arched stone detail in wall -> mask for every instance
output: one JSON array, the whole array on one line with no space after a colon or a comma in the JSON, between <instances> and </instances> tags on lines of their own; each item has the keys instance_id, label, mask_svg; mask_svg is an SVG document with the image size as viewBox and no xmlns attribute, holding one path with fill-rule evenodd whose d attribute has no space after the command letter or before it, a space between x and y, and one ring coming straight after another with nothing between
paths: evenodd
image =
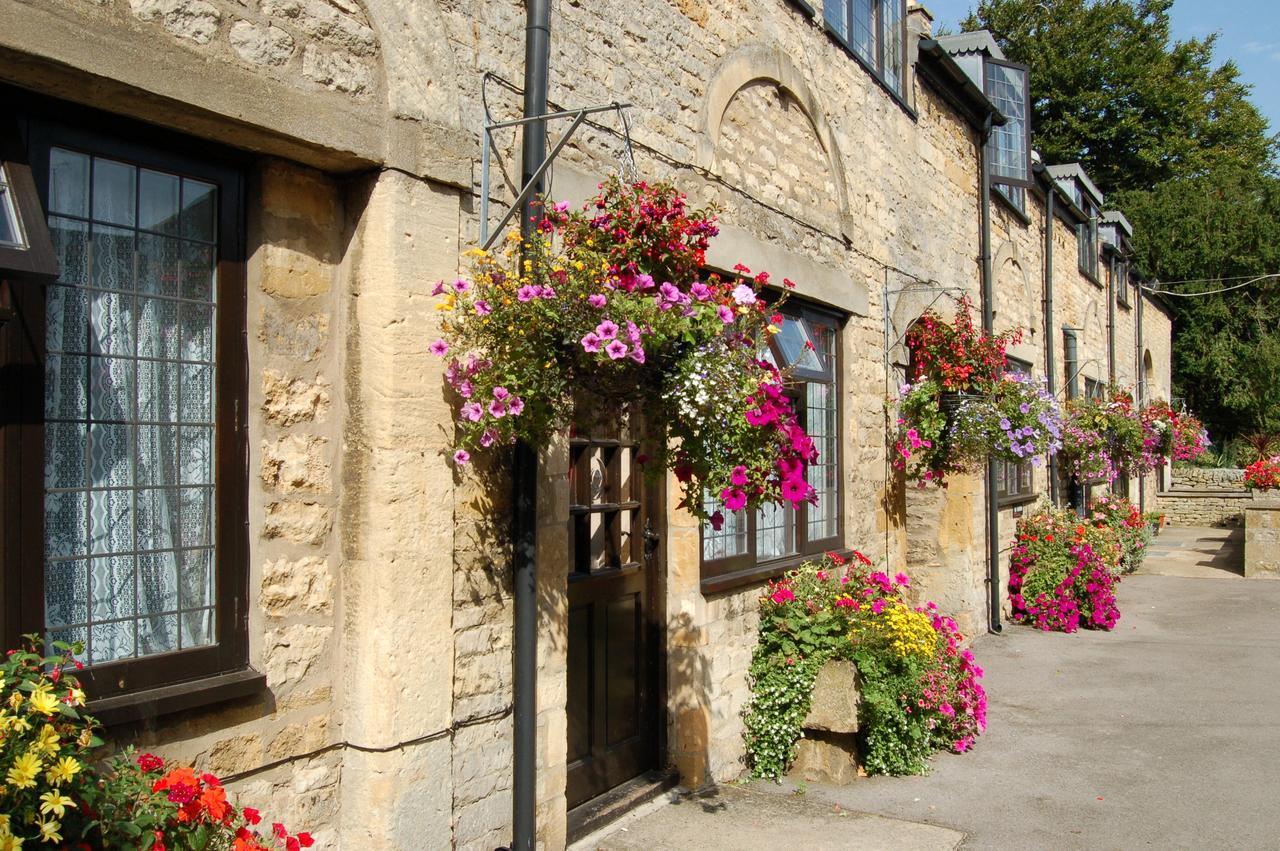
<instances>
[{"instance_id":1,"label":"arched stone detail in wall","mask_svg":"<svg viewBox=\"0 0 1280 851\"><path fill-rule=\"evenodd\" d=\"M721 142L726 130L726 116L732 120L731 109L740 98L756 98L769 89L773 90L781 107L793 106L802 112L813 140L819 148L830 179L830 190L834 196L832 215L832 223L843 236L850 233L848 196L841 156L834 134L825 117L825 113L815 91L787 54L777 46L756 44L741 47L722 60L707 88L697 146L696 162L699 167L717 174L722 172ZM814 218L811 212L799 218L807 220Z\"/></svg>"},{"instance_id":2,"label":"arched stone detail in wall","mask_svg":"<svg viewBox=\"0 0 1280 851\"><path fill-rule=\"evenodd\" d=\"M1032 344L1039 334L1041 300L1036 292L1018 246L1009 240L1001 245L994 258L992 267L995 278L993 287L997 300L995 311L995 331L1000 332L1017 327L1024 330L1024 344Z\"/></svg>"}]
</instances>

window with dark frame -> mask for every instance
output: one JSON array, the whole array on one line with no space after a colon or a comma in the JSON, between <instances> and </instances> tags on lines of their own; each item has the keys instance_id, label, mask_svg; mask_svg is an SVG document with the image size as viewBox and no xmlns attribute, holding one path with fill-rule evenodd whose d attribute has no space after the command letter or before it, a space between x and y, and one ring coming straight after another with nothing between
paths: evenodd
<instances>
[{"instance_id":1,"label":"window with dark frame","mask_svg":"<svg viewBox=\"0 0 1280 851\"><path fill-rule=\"evenodd\" d=\"M843 45L873 71L890 90L901 95L905 78L905 0L824 0L823 13L827 30Z\"/></svg>"},{"instance_id":2,"label":"window with dark frame","mask_svg":"<svg viewBox=\"0 0 1280 851\"><path fill-rule=\"evenodd\" d=\"M712 494L704 494L704 507L710 514L719 511L725 520L718 531L708 522L702 528L702 581L716 585L716 590L759 578L762 569L779 571L802 558L839 547L841 539L839 452L839 318L834 314L792 301L785 306L782 330L769 341L766 357L785 372L788 379L788 393L800 422L814 442L819 454L818 462L808 466L805 476L817 493L817 503L793 507L788 504L766 505L754 513L725 511Z\"/></svg>"},{"instance_id":3,"label":"window with dark frame","mask_svg":"<svg viewBox=\"0 0 1280 851\"><path fill-rule=\"evenodd\" d=\"M23 320L37 341L24 349L11 338L0 349L5 365L43 373L43 393L27 399L26 429L7 428L3 438L5 488L20 488L28 512L5 512L1 554L7 589L19 589L22 609L5 608L4 637L11 647L19 632L37 632L52 640L84 642L85 683L95 700L243 670L247 667L246 407L243 170L222 152L182 138L162 147L151 141L164 134L86 112L83 124L46 119L43 107L25 118L31 166L60 269L56 281L24 289L18 301ZM19 462L23 453L35 453L41 464Z\"/></svg>"},{"instance_id":4,"label":"window with dark frame","mask_svg":"<svg viewBox=\"0 0 1280 851\"><path fill-rule=\"evenodd\" d=\"M1098 227L1098 209L1081 191L1080 196L1081 210L1087 218L1086 222L1080 223L1077 227L1078 248L1079 252L1078 265L1080 270L1094 280L1098 280L1099 276Z\"/></svg>"},{"instance_id":5,"label":"window with dark frame","mask_svg":"<svg viewBox=\"0 0 1280 851\"><path fill-rule=\"evenodd\" d=\"M986 148L986 161L992 183L1011 204L1025 213L1025 189L1032 185L1030 143L1029 71L1027 66L989 58L984 62L984 92L1006 119L1005 125L992 127Z\"/></svg>"},{"instance_id":6,"label":"window with dark frame","mask_svg":"<svg viewBox=\"0 0 1280 851\"><path fill-rule=\"evenodd\" d=\"M996 458L996 476L998 501L1002 504L1015 504L1032 500L1035 496L1032 483L1034 466L1030 458L1015 463ZM1031 375L1031 363L1007 356L1006 361L1006 371L1023 375Z\"/></svg>"},{"instance_id":7,"label":"window with dark frame","mask_svg":"<svg viewBox=\"0 0 1280 851\"><path fill-rule=\"evenodd\" d=\"M1125 307L1131 307L1129 291L1129 261L1125 259L1117 259L1114 268L1114 286L1118 303Z\"/></svg>"}]
</instances>

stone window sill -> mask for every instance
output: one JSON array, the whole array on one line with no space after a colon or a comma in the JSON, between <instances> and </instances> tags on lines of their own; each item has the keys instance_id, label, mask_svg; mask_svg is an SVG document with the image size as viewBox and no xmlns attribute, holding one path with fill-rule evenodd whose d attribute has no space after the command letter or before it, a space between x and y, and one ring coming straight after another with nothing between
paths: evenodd
<instances>
[{"instance_id":1,"label":"stone window sill","mask_svg":"<svg viewBox=\"0 0 1280 851\"><path fill-rule=\"evenodd\" d=\"M89 702L87 712L105 726L110 727L147 720L262 693L266 690L266 676L251 667L194 681L169 685Z\"/></svg>"}]
</instances>

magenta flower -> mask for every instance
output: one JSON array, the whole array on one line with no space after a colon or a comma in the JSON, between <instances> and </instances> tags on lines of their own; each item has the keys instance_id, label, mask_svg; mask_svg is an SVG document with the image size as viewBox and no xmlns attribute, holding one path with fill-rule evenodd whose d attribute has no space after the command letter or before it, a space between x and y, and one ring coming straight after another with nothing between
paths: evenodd
<instances>
[{"instance_id":1,"label":"magenta flower","mask_svg":"<svg viewBox=\"0 0 1280 851\"><path fill-rule=\"evenodd\" d=\"M482 434L480 438L480 443L482 447L488 448L494 443L497 437L497 432L492 429L486 429Z\"/></svg>"},{"instance_id":2,"label":"magenta flower","mask_svg":"<svg viewBox=\"0 0 1280 851\"><path fill-rule=\"evenodd\" d=\"M780 587L775 590L770 599L777 605L782 605L795 599L794 593L788 587Z\"/></svg>"},{"instance_id":3,"label":"magenta flower","mask_svg":"<svg viewBox=\"0 0 1280 851\"><path fill-rule=\"evenodd\" d=\"M489 413L495 418L501 418L505 416L507 412L506 406L500 401L495 400L489 403L488 409Z\"/></svg>"},{"instance_id":4,"label":"magenta flower","mask_svg":"<svg viewBox=\"0 0 1280 851\"><path fill-rule=\"evenodd\" d=\"M541 291L540 287L532 285L526 285L519 288L517 292L517 299L521 302L527 302L535 298L539 297Z\"/></svg>"},{"instance_id":5,"label":"magenta flower","mask_svg":"<svg viewBox=\"0 0 1280 851\"><path fill-rule=\"evenodd\" d=\"M449 348L448 343L441 339L439 339L429 345L429 349L432 354L443 357L448 352Z\"/></svg>"},{"instance_id":6,"label":"magenta flower","mask_svg":"<svg viewBox=\"0 0 1280 851\"><path fill-rule=\"evenodd\" d=\"M522 399L518 397L512 397L508 404L508 411L510 415L517 416L521 414L524 408L524 403Z\"/></svg>"},{"instance_id":7,"label":"magenta flower","mask_svg":"<svg viewBox=\"0 0 1280 851\"><path fill-rule=\"evenodd\" d=\"M600 345L602 341L598 335L594 332L590 332L579 340L584 350L589 353L596 353L600 351Z\"/></svg>"},{"instance_id":8,"label":"magenta flower","mask_svg":"<svg viewBox=\"0 0 1280 851\"><path fill-rule=\"evenodd\" d=\"M632 343L638 346L640 344L642 336L642 331L633 321L627 321L627 334Z\"/></svg>"},{"instance_id":9,"label":"magenta flower","mask_svg":"<svg viewBox=\"0 0 1280 851\"><path fill-rule=\"evenodd\" d=\"M605 346L605 353L613 360L619 359L627 355L628 351L628 346L615 338Z\"/></svg>"},{"instance_id":10,"label":"magenta flower","mask_svg":"<svg viewBox=\"0 0 1280 851\"><path fill-rule=\"evenodd\" d=\"M736 486L745 486L748 481L746 468L742 465L735 466L731 474L731 483Z\"/></svg>"},{"instance_id":11,"label":"magenta flower","mask_svg":"<svg viewBox=\"0 0 1280 851\"><path fill-rule=\"evenodd\" d=\"M477 300L474 304L475 313L479 315L489 315L492 311L491 307L486 300Z\"/></svg>"},{"instance_id":12,"label":"magenta flower","mask_svg":"<svg viewBox=\"0 0 1280 851\"><path fill-rule=\"evenodd\" d=\"M878 615L882 613L884 609L884 601L881 599L877 599L872 602L871 608L874 614Z\"/></svg>"},{"instance_id":13,"label":"magenta flower","mask_svg":"<svg viewBox=\"0 0 1280 851\"><path fill-rule=\"evenodd\" d=\"M454 453L453 458L456 464L461 465L466 465L470 460L470 454L464 450L459 449Z\"/></svg>"},{"instance_id":14,"label":"magenta flower","mask_svg":"<svg viewBox=\"0 0 1280 851\"><path fill-rule=\"evenodd\" d=\"M461 409L461 414L464 419L471 422L477 422L483 417L483 407L478 403L474 402L470 402L463 405Z\"/></svg>"},{"instance_id":15,"label":"magenta flower","mask_svg":"<svg viewBox=\"0 0 1280 851\"><path fill-rule=\"evenodd\" d=\"M709 287L704 283L700 281L695 281L690 288L690 293L697 301L705 301L711 297L712 293Z\"/></svg>"},{"instance_id":16,"label":"magenta flower","mask_svg":"<svg viewBox=\"0 0 1280 851\"><path fill-rule=\"evenodd\" d=\"M436 282L431 292L431 296L437 296L443 294L445 289L445 284L443 280L441 280Z\"/></svg>"},{"instance_id":17,"label":"magenta flower","mask_svg":"<svg viewBox=\"0 0 1280 851\"><path fill-rule=\"evenodd\" d=\"M607 297L603 294L593 294L586 299L592 307L599 309L604 307L607 302Z\"/></svg>"},{"instance_id":18,"label":"magenta flower","mask_svg":"<svg viewBox=\"0 0 1280 851\"><path fill-rule=\"evenodd\" d=\"M464 379L457 385L456 389L460 396L465 399L470 399L474 392L474 386L470 380Z\"/></svg>"},{"instance_id":19,"label":"magenta flower","mask_svg":"<svg viewBox=\"0 0 1280 851\"><path fill-rule=\"evenodd\" d=\"M724 324L729 324L733 322L734 316L732 309L725 305L721 305L717 307L717 314Z\"/></svg>"},{"instance_id":20,"label":"magenta flower","mask_svg":"<svg viewBox=\"0 0 1280 851\"><path fill-rule=\"evenodd\" d=\"M635 285L637 289L644 290L654 288L654 280L650 275L642 273L635 276Z\"/></svg>"},{"instance_id":21,"label":"magenta flower","mask_svg":"<svg viewBox=\"0 0 1280 851\"><path fill-rule=\"evenodd\" d=\"M610 320L606 319L596 326L595 332L601 340L611 340L617 337L619 326Z\"/></svg>"},{"instance_id":22,"label":"magenta flower","mask_svg":"<svg viewBox=\"0 0 1280 851\"><path fill-rule=\"evenodd\" d=\"M495 386L492 391L492 395L497 400L502 401L508 398L512 394L503 386Z\"/></svg>"},{"instance_id":23,"label":"magenta flower","mask_svg":"<svg viewBox=\"0 0 1280 851\"><path fill-rule=\"evenodd\" d=\"M565 201L554 203L553 210L558 213L562 213L566 211L569 207L569 203Z\"/></svg>"},{"instance_id":24,"label":"magenta flower","mask_svg":"<svg viewBox=\"0 0 1280 851\"><path fill-rule=\"evenodd\" d=\"M898 586L903 588L910 587L910 579L904 572L899 572L894 576L894 581Z\"/></svg>"},{"instance_id":25,"label":"magenta flower","mask_svg":"<svg viewBox=\"0 0 1280 851\"><path fill-rule=\"evenodd\" d=\"M746 493L738 488L724 488L720 495L725 508L731 511L738 511L745 507L747 499Z\"/></svg>"},{"instance_id":26,"label":"magenta flower","mask_svg":"<svg viewBox=\"0 0 1280 851\"><path fill-rule=\"evenodd\" d=\"M646 362L646 355L644 349L637 345L631 351L629 357L637 363L642 364Z\"/></svg>"},{"instance_id":27,"label":"magenta flower","mask_svg":"<svg viewBox=\"0 0 1280 851\"><path fill-rule=\"evenodd\" d=\"M555 298L557 294L555 289L549 286L544 286L539 289L539 297L546 299L550 299Z\"/></svg>"},{"instance_id":28,"label":"magenta flower","mask_svg":"<svg viewBox=\"0 0 1280 851\"><path fill-rule=\"evenodd\" d=\"M453 286L456 293L464 293L470 291L470 285L465 279L457 279Z\"/></svg>"},{"instance_id":29,"label":"magenta flower","mask_svg":"<svg viewBox=\"0 0 1280 851\"><path fill-rule=\"evenodd\" d=\"M795 505L806 500L811 487L804 480L794 479L785 479L781 484L781 491L783 498Z\"/></svg>"}]
</instances>

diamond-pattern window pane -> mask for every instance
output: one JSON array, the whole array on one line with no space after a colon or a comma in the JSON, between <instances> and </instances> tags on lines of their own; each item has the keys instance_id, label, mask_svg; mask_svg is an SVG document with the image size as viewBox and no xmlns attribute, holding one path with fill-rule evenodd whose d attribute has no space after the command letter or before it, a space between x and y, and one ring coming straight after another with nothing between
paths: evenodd
<instances>
[{"instance_id":1,"label":"diamond-pattern window pane","mask_svg":"<svg viewBox=\"0 0 1280 851\"><path fill-rule=\"evenodd\" d=\"M836 412L837 408L834 385L810 381L806 388L807 430L819 454L817 461L807 466L806 476L809 483L816 491L817 503L809 507L807 537L810 542L835 536L838 531L838 461Z\"/></svg>"},{"instance_id":2,"label":"diamond-pattern window pane","mask_svg":"<svg viewBox=\"0 0 1280 851\"><path fill-rule=\"evenodd\" d=\"M721 528L717 530L710 521L704 523L702 531L703 559L708 561L742 555L748 552L748 519L745 511L727 511L710 492L704 494L704 507L709 516L719 512L723 518Z\"/></svg>"},{"instance_id":3,"label":"diamond-pattern window pane","mask_svg":"<svg viewBox=\"0 0 1280 851\"><path fill-rule=\"evenodd\" d=\"M216 641L216 597L214 461L217 186L178 175L55 148L50 163L49 224L62 275L47 289L45 403L45 621L49 639L86 642L90 664L210 645Z\"/></svg>"}]
</instances>

